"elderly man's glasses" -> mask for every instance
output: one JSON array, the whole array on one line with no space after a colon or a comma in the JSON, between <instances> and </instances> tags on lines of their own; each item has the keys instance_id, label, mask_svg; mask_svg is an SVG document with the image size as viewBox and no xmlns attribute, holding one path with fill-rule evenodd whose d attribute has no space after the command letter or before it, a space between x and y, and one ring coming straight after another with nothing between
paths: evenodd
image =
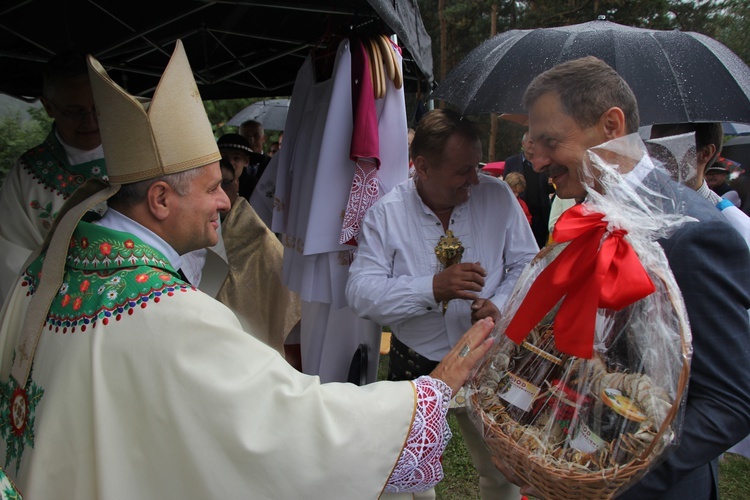
<instances>
[{"instance_id":1,"label":"elderly man's glasses","mask_svg":"<svg viewBox=\"0 0 750 500\"><path fill-rule=\"evenodd\" d=\"M81 108L69 109L64 109L59 106L50 100L50 104L57 109L57 110L64 118L75 121L82 121L86 119L89 115L93 115L93 117L96 117L96 108L95 106L90 109Z\"/></svg>"}]
</instances>

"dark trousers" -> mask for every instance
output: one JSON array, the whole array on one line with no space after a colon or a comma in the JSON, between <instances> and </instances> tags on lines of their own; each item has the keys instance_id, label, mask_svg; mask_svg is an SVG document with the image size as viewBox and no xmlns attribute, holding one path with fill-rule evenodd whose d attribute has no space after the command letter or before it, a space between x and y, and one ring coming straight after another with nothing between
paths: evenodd
<instances>
[{"instance_id":1,"label":"dark trousers","mask_svg":"<svg viewBox=\"0 0 750 500\"><path fill-rule=\"evenodd\" d=\"M401 342L393 334L391 337L391 347L389 353L389 361L388 380L395 381L408 380L412 380L424 375L429 375L440 362L431 360L419 354Z\"/></svg>"}]
</instances>

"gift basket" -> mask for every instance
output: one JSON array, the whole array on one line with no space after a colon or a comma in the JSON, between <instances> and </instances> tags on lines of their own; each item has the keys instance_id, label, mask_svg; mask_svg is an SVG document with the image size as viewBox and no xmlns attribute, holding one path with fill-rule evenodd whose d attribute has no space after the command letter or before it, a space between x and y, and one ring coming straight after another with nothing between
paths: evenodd
<instances>
[{"instance_id":1,"label":"gift basket","mask_svg":"<svg viewBox=\"0 0 750 500\"><path fill-rule=\"evenodd\" d=\"M639 137L634 134L589 150L584 170L588 194L586 201L566 211L557 223L553 237L558 243L544 248L525 269L496 326L494 344L466 383L467 406L495 459L508 467L522 481L531 485L543 498L610 498L632 484L658 462L668 448L677 444L691 357L691 337L682 297L657 239L668 235L679 225L691 219L649 183L669 183L668 174L654 168Z\"/></svg>"}]
</instances>

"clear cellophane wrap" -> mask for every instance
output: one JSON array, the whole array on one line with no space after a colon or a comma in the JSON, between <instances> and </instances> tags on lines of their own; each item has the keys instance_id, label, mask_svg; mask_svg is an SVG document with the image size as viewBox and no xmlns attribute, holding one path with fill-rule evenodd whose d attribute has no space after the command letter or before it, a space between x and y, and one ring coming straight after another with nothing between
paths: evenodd
<instances>
[{"instance_id":1,"label":"clear cellophane wrap","mask_svg":"<svg viewBox=\"0 0 750 500\"><path fill-rule=\"evenodd\" d=\"M670 176L660 168L665 160L651 161L640 138L634 134L588 150L582 175L588 194L584 203L576 207L579 221L589 217L600 218L594 252L605 253L606 241L617 247L615 259L628 244L653 285L653 292L635 301L626 297L615 309L598 307L611 301L573 292L591 286L592 273L580 255L565 254L566 247L580 243L582 236L544 248L522 274L493 332L495 343L467 382L467 407L477 426L482 430L493 457L545 498L609 498L622 491L657 464L669 447L677 445L691 353L691 336L682 298L658 239L669 236L679 225L692 221L681 212L685 211L643 181L653 175ZM553 304L546 310L535 310L540 320L523 331L525 347L505 335L516 314L542 307L545 302ZM627 290L629 281L607 275L601 280L602 296ZM559 300L541 297L559 286L560 268L568 271L569 288ZM539 289L531 287L555 261L557 275ZM630 278L635 271L620 263L620 277ZM672 144L677 150L694 140L691 135ZM580 339L588 337L589 354L581 355ZM592 332L580 327L586 318ZM563 309L568 319L557 318Z\"/></svg>"}]
</instances>

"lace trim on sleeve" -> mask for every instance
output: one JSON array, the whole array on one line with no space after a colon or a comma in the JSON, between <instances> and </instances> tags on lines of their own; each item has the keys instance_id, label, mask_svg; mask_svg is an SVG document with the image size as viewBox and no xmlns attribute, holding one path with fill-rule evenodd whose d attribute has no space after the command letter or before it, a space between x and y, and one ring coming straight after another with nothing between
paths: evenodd
<instances>
[{"instance_id":1,"label":"lace trim on sleeve","mask_svg":"<svg viewBox=\"0 0 750 500\"><path fill-rule=\"evenodd\" d=\"M431 488L444 478L441 462L442 455L452 435L446 417L452 393L451 389L444 382L424 375L412 382L416 385L417 399L417 411L408 438L407 443L401 454L384 491L389 493L422 491Z\"/></svg>"}]
</instances>

